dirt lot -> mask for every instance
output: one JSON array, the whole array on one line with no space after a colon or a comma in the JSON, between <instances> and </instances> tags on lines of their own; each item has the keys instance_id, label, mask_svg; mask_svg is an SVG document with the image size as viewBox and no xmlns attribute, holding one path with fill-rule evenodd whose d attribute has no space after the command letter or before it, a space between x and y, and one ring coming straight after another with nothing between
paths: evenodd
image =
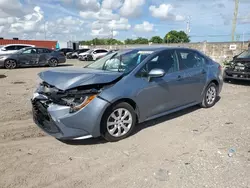
<instances>
[{"instance_id":1,"label":"dirt lot","mask_svg":"<svg viewBox=\"0 0 250 188\"><path fill-rule=\"evenodd\" d=\"M219 102L212 109L202 109L195 107L149 122L137 126L134 135L117 143L106 143L101 139L92 139L68 144L62 143L51 137L46 135L32 122L30 98L38 81L36 74L47 68L25 68L8 71L0 68L0 75L5 74L7 78L0 78L0 105L0 184L1 188L41 187L66 188L73 187L116 188L163 187L178 188L182 187L199 188L206 187L227 188L250 188L250 83L242 82L231 84L225 84ZM231 157L227 156L230 148L234 148L235 152ZM69 61L69 64L80 65L84 63Z\"/></svg>"}]
</instances>

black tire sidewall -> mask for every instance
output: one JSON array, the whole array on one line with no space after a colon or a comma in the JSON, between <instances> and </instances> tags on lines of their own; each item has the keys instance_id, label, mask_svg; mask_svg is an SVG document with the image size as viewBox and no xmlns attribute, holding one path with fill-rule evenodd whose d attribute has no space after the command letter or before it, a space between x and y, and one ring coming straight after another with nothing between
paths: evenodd
<instances>
[{"instance_id":1,"label":"black tire sidewall","mask_svg":"<svg viewBox=\"0 0 250 188\"><path fill-rule=\"evenodd\" d=\"M213 82L209 84L206 89L204 95L202 105L204 108L209 108L214 106L216 102L218 95L218 88L215 83L213 83ZM212 104L208 104L206 99L206 95L209 88L211 87L214 86L216 90L216 97L213 103Z\"/></svg>"},{"instance_id":2,"label":"black tire sidewall","mask_svg":"<svg viewBox=\"0 0 250 188\"><path fill-rule=\"evenodd\" d=\"M134 108L129 104L125 102L120 102L122 103L118 103L111 106L106 110L103 116L101 123L101 134L104 139L110 142L115 142L123 139L129 136L133 132L136 122L136 114ZM131 113L132 117L132 124L130 130L124 135L120 137L115 137L110 134L107 129L107 122L108 118L112 112L119 108L124 108L128 110Z\"/></svg>"}]
</instances>

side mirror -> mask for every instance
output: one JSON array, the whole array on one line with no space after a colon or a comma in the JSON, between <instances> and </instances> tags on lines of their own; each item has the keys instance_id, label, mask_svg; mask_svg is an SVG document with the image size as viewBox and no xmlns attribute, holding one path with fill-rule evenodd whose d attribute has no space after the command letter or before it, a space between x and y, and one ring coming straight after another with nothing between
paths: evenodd
<instances>
[{"instance_id":1,"label":"side mirror","mask_svg":"<svg viewBox=\"0 0 250 188\"><path fill-rule=\"evenodd\" d=\"M96 54L98 52L94 51L93 54Z\"/></svg>"},{"instance_id":2,"label":"side mirror","mask_svg":"<svg viewBox=\"0 0 250 188\"><path fill-rule=\"evenodd\" d=\"M154 68L156 69L152 69L148 74L148 81L152 80L150 79L152 78L156 78L163 77L165 75L165 71L162 69Z\"/></svg>"},{"instance_id":3,"label":"side mirror","mask_svg":"<svg viewBox=\"0 0 250 188\"><path fill-rule=\"evenodd\" d=\"M6 48L4 47L1 48L2 51L6 51Z\"/></svg>"}]
</instances>

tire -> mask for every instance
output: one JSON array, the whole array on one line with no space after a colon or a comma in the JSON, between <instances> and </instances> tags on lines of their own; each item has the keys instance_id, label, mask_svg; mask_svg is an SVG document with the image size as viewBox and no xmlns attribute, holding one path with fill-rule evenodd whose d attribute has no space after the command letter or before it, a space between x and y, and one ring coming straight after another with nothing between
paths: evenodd
<instances>
[{"instance_id":1,"label":"tire","mask_svg":"<svg viewBox=\"0 0 250 188\"><path fill-rule=\"evenodd\" d=\"M123 139L129 136L132 132L135 126L136 120L136 115L134 110L132 106L125 102L121 102L108 108L104 114L101 124L101 131L102 137L106 140L110 142L115 142ZM127 129L126 131L124 128L125 126ZM118 116L120 112L121 116ZM116 117L118 119L116 119L112 117ZM127 114L125 117L125 113Z\"/></svg>"},{"instance_id":2,"label":"tire","mask_svg":"<svg viewBox=\"0 0 250 188\"><path fill-rule=\"evenodd\" d=\"M203 99L201 104L200 105L201 107L206 108L210 108L214 106L216 102L218 95L218 88L215 83L214 84L213 82L209 84L206 89L204 93Z\"/></svg>"},{"instance_id":3,"label":"tire","mask_svg":"<svg viewBox=\"0 0 250 188\"><path fill-rule=\"evenodd\" d=\"M54 67L58 66L58 60L54 58L51 58L48 63L48 64L50 67Z\"/></svg>"},{"instance_id":4,"label":"tire","mask_svg":"<svg viewBox=\"0 0 250 188\"><path fill-rule=\"evenodd\" d=\"M87 61L93 61L93 56L91 55L87 55L86 60Z\"/></svg>"},{"instance_id":5,"label":"tire","mask_svg":"<svg viewBox=\"0 0 250 188\"><path fill-rule=\"evenodd\" d=\"M15 69L17 66L17 62L15 60L9 59L11 60L6 60L4 63L4 67L7 69Z\"/></svg>"}]
</instances>

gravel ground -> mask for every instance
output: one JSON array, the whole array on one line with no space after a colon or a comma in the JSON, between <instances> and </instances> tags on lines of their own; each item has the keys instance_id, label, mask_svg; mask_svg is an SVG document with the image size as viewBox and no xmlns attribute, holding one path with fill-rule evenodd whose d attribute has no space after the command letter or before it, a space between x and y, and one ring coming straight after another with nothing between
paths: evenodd
<instances>
[{"instance_id":1,"label":"gravel ground","mask_svg":"<svg viewBox=\"0 0 250 188\"><path fill-rule=\"evenodd\" d=\"M134 135L124 140L114 143L107 143L100 139L93 139L65 144L43 133L32 121L30 99L37 83L37 73L48 68L21 68L23 69L10 70L0 69L0 97L1 104L0 113L0 188L43 187L63 188L78 187L115 188L164 187L179 188L183 187L198 188L206 187L223 188L250 188L250 118L249 114L250 108L250 83L238 82L224 85L219 102L211 109L201 109L196 106L137 126ZM85 63L71 60L68 65L80 66ZM236 151L232 156L228 157L228 152L231 147ZM3 74L8 77L1 78Z\"/></svg>"}]
</instances>

